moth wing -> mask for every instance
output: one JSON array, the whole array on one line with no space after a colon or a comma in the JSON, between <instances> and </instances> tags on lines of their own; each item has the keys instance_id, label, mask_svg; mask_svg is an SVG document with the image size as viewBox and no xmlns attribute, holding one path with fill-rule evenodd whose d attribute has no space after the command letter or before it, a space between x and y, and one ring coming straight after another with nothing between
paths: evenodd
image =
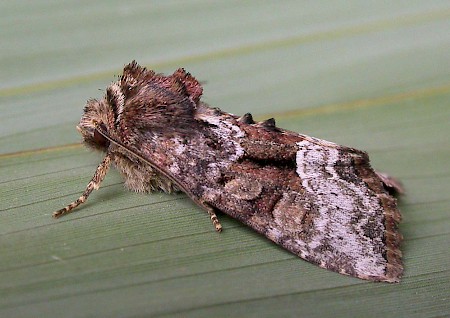
<instances>
[{"instance_id":1,"label":"moth wing","mask_svg":"<svg viewBox=\"0 0 450 318\"><path fill-rule=\"evenodd\" d=\"M394 282L398 281L402 273L401 254L399 247L401 235L397 233L397 223L400 219L400 214L396 207L396 200L383 189L382 181L370 167L367 155L363 152L329 143L324 145L310 140L297 141L298 150L296 154L295 165L278 165L274 162L266 161L252 164L244 161L227 168L238 173L222 172L230 176L223 186L222 193L215 198L212 194L210 203L218 209L236 218L283 247L304 259L325 268L344 274L370 280Z\"/></svg>"}]
</instances>

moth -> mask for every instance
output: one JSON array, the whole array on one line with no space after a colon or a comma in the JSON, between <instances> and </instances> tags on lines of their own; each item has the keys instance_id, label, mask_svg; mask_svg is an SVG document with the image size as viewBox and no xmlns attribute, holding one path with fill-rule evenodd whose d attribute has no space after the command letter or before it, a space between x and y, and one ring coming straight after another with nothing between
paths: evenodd
<instances>
[{"instance_id":1,"label":"moth","mask_svg":"<svg viewBox=\"0 0 450 318\"><path fill-rule=\"evenodd\" d=\"M91 99L87 103L77 129L81 133L85 145L105 153L104 157L80 198L52 214L56 218L68 213L85 201L94 189L98 189L112 163L122 175L127 189L140 192L164 191L168 193L182 191L207 212L216 230L220 232L222 228L215 212L222 212L240 221L306 261L339 273L374 281L399 282L403 269L399 246L403 237L398 233L398 224L401 218L393 193L404 191L397 180L372 169L367 152L278 128L273 119L255 122L249 113L239 117L209 106L201 100L203 89L200 83L183 69L179 69L169 76L158 74L139 65L134 61L124 67L123 74L106 89L105 95L101 100Z\"/></svg>"}]
</instances>

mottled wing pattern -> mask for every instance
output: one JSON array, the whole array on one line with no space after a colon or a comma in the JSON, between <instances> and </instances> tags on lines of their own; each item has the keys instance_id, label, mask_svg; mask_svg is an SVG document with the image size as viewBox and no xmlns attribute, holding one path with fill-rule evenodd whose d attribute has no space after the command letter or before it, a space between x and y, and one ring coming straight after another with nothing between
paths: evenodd
<instances>
[{"instance_id":1,"label":"mottled wing pattern","mask_svg":"<svg viewBox=\"0 0 450 318\"><path fill-rule=\"evenodd\" d=\"M381 180L370 166L366 153L322 140L281 130L273 126L273 121L257 123L227 114L201 104L196 111L196 134L182 143L175 137L157 141L147 149L141 149L146 156L158 157L158 165L167 168L167 172L182 184L189 195L241 221L278 244L306 260L328 269L361 278L379 281L398 281L402 271L401 254L398 248L401 238L397 231L397 223L400 218L395 199L384 190Z\"/></svg>"},{"instance_id":2,"label":"mottled wing pattern","mask_svg":"<svg viewBox=\"0 0 450 318\"><path fill-rule=\"evenodd\" d=\"M230 211L227 205L220 208L299 256L322 267L346 274L366 279L386 281L398 281L402 272L401 255L399 248L401 237L397 232L397 223L400 219L400 214L396 207L396 200L384 190L381 181L370 166L368 156L363 152L321 140L288 132L274 131L253 123L246 127L240 125L246 136L253 135L254 144L246 142L244 150L245 155L236 163L231 165L228 169L239 171L231 181L236 194L228 190L226 182L223 192L253 204L252 212L243 214L238 210L239 204L234 205L238 208ZM268 144L263 156L256 158L254 148L260 148L261 143ZM247 173L235 166L243 164L249 166ZM290 151L280 151L281 146L291 145ZM219 202L227 202L228 198L224 198ZM247 192L254 194L245 197ZM295 158L291 157L295 150Z\"/></svg>"}]
</instances>

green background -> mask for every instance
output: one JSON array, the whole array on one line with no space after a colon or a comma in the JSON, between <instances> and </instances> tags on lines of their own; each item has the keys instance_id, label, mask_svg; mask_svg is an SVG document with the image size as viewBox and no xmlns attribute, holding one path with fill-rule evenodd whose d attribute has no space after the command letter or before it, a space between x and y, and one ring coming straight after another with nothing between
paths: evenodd
<instances>
[{"instance_id":1,"label":"green background","mask_svg":"<svg viewBox=\"0 0 450 318\"><path fill-rule=\"evenodd\" d=\"M350 317L437 317L450 315L450 164L450 3L446 1L330 1L326 2L297 1L2 1L0 7L0 317L139 317L143 316ZM204 101L237 115L251 111L258 120L274 116L281 127L369 151L373 166L400 178L408 193L401 199L403 246L405 273L400 284L372 283L340 275L316 267L287 252L228 217L219 215L225 231L216 234L206 214L181 194L136 194L124 190L119 174L112 169L103 184L77 212L56 221L50 215L80 195L102 157L83 148L75 128L86 100L103 96L105 87L121 73L122 66L134 59L157 72L170 73L183 66L204 84Z\"/></svg>"}]
</instances>

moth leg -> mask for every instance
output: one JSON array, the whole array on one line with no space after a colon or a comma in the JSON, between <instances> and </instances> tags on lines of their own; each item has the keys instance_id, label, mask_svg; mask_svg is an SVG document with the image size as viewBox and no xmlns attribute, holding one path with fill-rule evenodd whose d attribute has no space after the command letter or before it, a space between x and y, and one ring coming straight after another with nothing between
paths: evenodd
<instances>
[{"instance_id":1,"label":"moth leg","mask_svg":"<svg viewBox=\"0 0 450 318\"><path fill-rule=\"evenodd\" d=\"M214 227L217 232L221 232L222 230L222 226L214 211L214 208L205 203L203 205L207 212L210 217L212 223Z\"/></svg>"},{"instance_id":2,"label":"moth leg","mask_svg":"<svg viewBox=\"0 0 450 318\"><path fill-rule=\"evenodd\" d=\"M111 162L111 158L108 153L99 165L96 170L91 180L88 184L85 190L81 196L75 201L71 203L64 208L54 212L52 215L54 218L58 218L64 215L69 213L78 206L86 201L89 196L94 189L97 190L104 178L110 166Z\"/></svg>"}]
</instances>

